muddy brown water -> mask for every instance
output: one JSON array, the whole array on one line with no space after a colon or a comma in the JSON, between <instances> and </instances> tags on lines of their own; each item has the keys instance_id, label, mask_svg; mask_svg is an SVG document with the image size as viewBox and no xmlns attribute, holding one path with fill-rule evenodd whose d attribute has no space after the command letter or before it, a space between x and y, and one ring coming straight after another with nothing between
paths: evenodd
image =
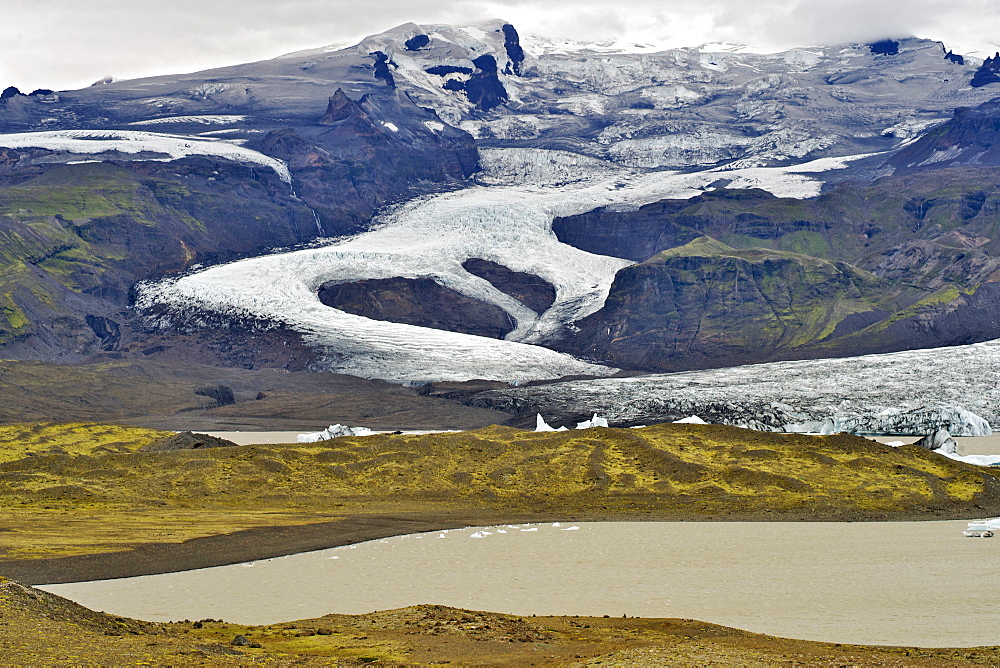
<instances>
[{"instance_id":1,"label":"muddy brown water","mask_svg":"<svg viewBox=\"0 0 1000 668\"><path fill-rule=\"evenodd\" d=\"M665 522L546 524L463 529L410 535L238 565L135 578L41 587L97 610L154 621L214 618L245 624L275 623L335 613L362 613L426 603L517 614L670 617L692 618L774 635L832 642L940 647L1000 644L1000 603L995 590L1000 578L1000 539L963 538L964 520L884 523L783 523Z\"/></svg>"}]
</instances>

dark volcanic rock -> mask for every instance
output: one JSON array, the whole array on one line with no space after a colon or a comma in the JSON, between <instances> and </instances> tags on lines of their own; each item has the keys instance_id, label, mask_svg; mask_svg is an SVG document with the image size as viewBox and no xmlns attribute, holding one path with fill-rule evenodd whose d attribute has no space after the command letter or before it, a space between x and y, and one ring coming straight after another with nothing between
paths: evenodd
<instances>
[{"instance_id":1,"label":"dark volcanic rock","mask_svg":"<svg viewBox=\"0 0 1000 668\"><path fill-rule=\"evenodd\" d=\"M515 272L504 266L493 262L476 258L469 258L461 265L469 272L486 280L499 290L513 297L532 310L541 313L548 309L554 302L556 298L556 290L551 284L536 275L520 272Z\"/></svg>"},{"instance_id":2,"label":"dark volcanic rock","mask_svg":"<svg viewBox=\"0 0 1000 668\"><path fill-rule=\"evenodd\" d=\"M228 440L206 434L197 434L187 431L160 439L140 448L141 452L158 452L209 448L230 447L238 446L238 444Z\"/></svg>"},{"instance_id":3,"label":"dark volcanic rock","mask_svg":"<svg viewBox=\"0 0 1000 668\"><path fill-rule=\"evenodd\" d=\"M998 52L992 57L988 57L974 75L970 83L971 87L981 87L990 84L1000 82L1000 52Z\"/></svg>"},{"instance_id":4,"label":"dark volcanic rock","mask_svg":"<svg viewBox=\"0 0 1000 668\"><path fill-rule=\"evenodd\" d=\"M464 84L464 90L469 100L479 109L483 111L488 111L505 103L509 98L508 93L499 79L496 59L491 55L485 54L473 60L477 70Z\"/></svg>"},{"instance_id":5,"label":"dark volcanic rock","mask_svg":"<svg viewBox=\"0 0 1000 668\"><path fill-rule=\"evenodd\" d=\"M511 72L507 72L508 74L512 73L518 76L521 76L521 64L523 63L525 56L523 49L519 43L519 36L513 25L506 24L501 27L505 38L504 46L510 62Z\"/></svg>"},{"instance_id":6,"label":"dark volcanic rock","mask_svg":"<svg viewBox=\"0 0 1000 668\"><path fill-rule=\"evenodd\" d=\"M323 304L340 310L370 318L501 339L517 326L509 315L498 307L472 299L441 285L429 278L411 279L393 278L329 284L320 287L319 298Z\"/></svg>"},{"instance_id":7,"label":"dark volcanic rock","mask_svg":"<svg viewBox=\"0 0 1000 668\"><path fill-rule=\"evenodd\" d=\"M0 95L0 100L5 99L23 94L17 87L11 86L4 89Z\"/></svg>"},{"instance_id":8,"label":"dark volcanic rock","mask_svg":"<svg viewBox=\"0 0 1000 668\"><path fill-rule=\"evenodd\" d=\"M195 390L195 395L203 396L214 400L218 406L225 406L234 404L236 402L232 388L224 385L218 385L216 386L206 387Z\"/></svg>"},{"instance_id":9,"label":"dark volcanic rock","mask_svg":"<svg viewBox=\"0 0 1000 668\"><path fill-rule=\"evenodd\" d=\"M886 39L868 45L872 54L879 55L897 55L899 51L899 42L891 39Z\"/></svg>"},{"instance_id":10,"label":"dark volcanic rock","mask_svg":"<svg viewBox=\"0 0 1000 668\"><path fill-rule=\"evenodd\" d=\"M439 121L433 113L417 107L407 98L390 93L383 97L365 96L355 102L339 88L330 99L317 128L277 130L250 144L253 148L286 161L295 180L298 194L316 213L324 235L337 236L362 231L376 209L413 195L414 183L435 184L462 181L478 168L478 151L473 138L465 132L447 125L441 132L430 131L422 121Z\"/></svg>"},{"instance_id":11,"label":"dark volcanic rock","mask_svg":"<svg viewBox=\"0 0 1000 668\"><path fill-rule=\"evenodd\" d=\"M916 141L904 147L885 163L895 169L896 173L969 165L973 166L1000 165L1000 99L994 99L975 108L957 108L952 119L931 129ZM996 70L1000 72L1000 58L995 63Z\"/></svg>"},{"instance_id":12,"label":"dark volcanic rock","mask_svg":"<svg viewBox=\"0 0 1000 668\"><path fill-rule=\"evenodd\" d=\"M376 51L371 54L375 59L374 66L374 77L385 82L390 88L395 88L395 81L389 67L396 67L395 63L392 62L388 55L380 51Z\"/></svg>"},{"instance_id":13,"label":"dark volcanic rock","mask_svg":"<svg viewBox=\"0 0 1000 668\"><path fill-rule=\"evenodd\" d=\"M963 56L958 54L954 54L951 50L948 50L944 57L947 60L956 64L961 65L965 65L965 60Z\"/></svg>"},{"instance_id":14,"label":"dark volcanic rock","mask_svg":"<svg viewBox=\"0 0 1000 668\"><path fill-rule=\"evenodd\" d=\"M115 350L121 338L121 332L119 324L110 318L88 314L85 318L86 323L101 340L101 346L102 350L109 351Z\"/></svg>"},{"instance_id":15,"label":"dark volcanic rock","mask_svg":"<svg viewBox=\"0 0 1000 668\"><path fill-rule=\"evenodd\" d=\"M333 125L352 117L358 117L364 115L363 110L359 107L357 103L350 99L341 88L338 88L332 97L331 96L324 116L318 121L320 125Z\"/></svg>"},{"instance_id":16,"label":"dark volcanic rock","mask_svg":"<svg viewBox=\"0 0 1000 668\"><path fill-rule=\"evenodd\" d=\"M469 75L473 73L473 69L460 66L442 65L438 65L424 69L427 73L439 76L445 76L449 74L460 73Z\"/></svg>"},{"instance_id":17,"label":"dark volcanic rock","mask_svg":"<svg viewBox=\"0 0 1000 668\"><path fill-rule=\"evenodd\" d=\"M844 263L834 263L807 256L761 249L738 251L705 236L685 246L663 252L646 262L619 270L604 308L577 323L579 330L566 349L628 367L655 370L670 370L762 361L785 349L794 349L823 338L849 313L870 310L869 303L881 295L877 278Z\"/></svg>"},{"instance_id":18,"label":"dark volcanic rock","mask_svg":"<svg viewBox=\"0 0 1000 668\"><path fill-rule=\"evenodd\" d=\"M430 43L430 37L421 33L405 41L404 45L407 50L412 51L417 51Z\"/></svg>"},{"instance_id":19,"label":"dark volcanic rock","mask_svg":"<svg viewBox=\"0 0 1000 668\"><path fill-rule=\"evenodd\" d=\"M643 206L635 211L625 213L605 208L599 208L580 215L556 218L553 222L552 228L559 241L588 252L643 262L662 250L682 245L701 236L701 232L680 224L670 215L692 206L693 201L665 200ZM742 191L743 196L754 195L748 191ZM765 198L772 198L769 194L761 192Z\"/></svg>"}]
</instances>

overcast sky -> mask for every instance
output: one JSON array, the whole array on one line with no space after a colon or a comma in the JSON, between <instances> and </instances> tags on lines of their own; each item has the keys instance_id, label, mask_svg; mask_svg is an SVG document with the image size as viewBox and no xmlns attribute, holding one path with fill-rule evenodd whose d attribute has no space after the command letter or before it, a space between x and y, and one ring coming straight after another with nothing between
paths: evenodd
<instances>
[{"instance_id":1,"label":"overcast sky","mask_svg":"<svg viewBox=\"0 0 1000 668\"><path fill-rule=\"evenodd\" d=\"M239 0L0 0L0 89L13 84L27 92L36 88L70 89L85 86L106 75L122 78L191 71L270 58L292 51L338 43L353 44L361 38L406 22L463 24L495 17L511 21L521 33L591 40L621 38L690 47L712 41L736 42L774 50L795 46L872 41L885 37L914 35L943 41L956 52L984 57L1000 49L1000 0L632 0L614 3L603 0Z\"/></svg>"}]
</instances>

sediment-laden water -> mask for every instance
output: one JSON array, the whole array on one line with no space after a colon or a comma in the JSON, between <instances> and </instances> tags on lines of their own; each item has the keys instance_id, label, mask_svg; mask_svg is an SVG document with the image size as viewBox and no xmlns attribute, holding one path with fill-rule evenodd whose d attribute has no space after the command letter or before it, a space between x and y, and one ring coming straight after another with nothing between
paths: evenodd
<instances>
[{"instance_id":1,"label":"sediment-laden water","mask_svg":"<svg viewBox=\"0 0 1000 668\"><path fill-rule=\"evenodd\" d=\"M722 522L545 524L466 529L410 535L238 565L126 579L42 587L98 610L149 620L216 618L249 624L294 620L330 613L360 613L427 602L518 614L564 614L693 618L775 635L835 642L932 646L971 646L997 643L1000 603L991 584L1000 581L1000 539L962 538L963 521L883 523L726 523Z\"/></svg>"}]
</instances>

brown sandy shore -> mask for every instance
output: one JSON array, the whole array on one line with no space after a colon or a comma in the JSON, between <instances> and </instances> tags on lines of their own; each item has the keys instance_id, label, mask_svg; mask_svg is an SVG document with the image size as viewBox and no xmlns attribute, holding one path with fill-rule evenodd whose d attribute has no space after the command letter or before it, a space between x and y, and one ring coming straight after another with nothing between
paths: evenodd
<instances>
[{"instance_id":1,"label":"brown sandy shore","mask_svg":"<svg viewBox=\"0 0 1000 668\"><path fill-rule=\"evenodd\" d=\"M342 546L399 535L475 526L563 521L589 522L626 521L832 521L829 516L802 514L739 513L717 516L646 512L635 515L616 513L550 513L540 514L476 510L388 514L353 514L334 521L287 526L270 526L192 539L179 543L147 543L130 550L54 558L0 560L0 575L25 584L54 584L131 577L226 565ZM838 521L922 521L972 518L942 511L937 513L924 511L886 515L854 515L843 517Z\"/></svg>"}]
</instances>

